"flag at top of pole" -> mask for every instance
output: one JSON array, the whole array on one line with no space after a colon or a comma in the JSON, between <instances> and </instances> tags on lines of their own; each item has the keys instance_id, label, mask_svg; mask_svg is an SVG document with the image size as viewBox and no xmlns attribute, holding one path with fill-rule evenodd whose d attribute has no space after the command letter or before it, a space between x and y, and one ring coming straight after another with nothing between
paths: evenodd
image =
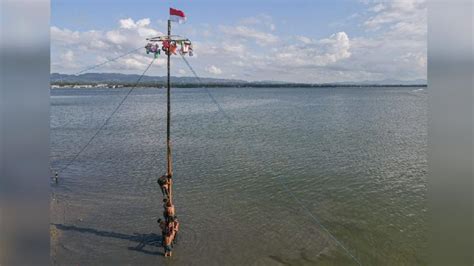
<instances>
[{"instance_id":1,"label":"flag at top of pole","mask_svg":"<svg viewBox=\"0 0 474 266\"><path fill-rule=\"evenodd\" d=\"M185 22L186 21L186 17L183 11L176 9L170 8L170 21L176 22L180 23L180 24Z\"/></svg>"}]
</instances>

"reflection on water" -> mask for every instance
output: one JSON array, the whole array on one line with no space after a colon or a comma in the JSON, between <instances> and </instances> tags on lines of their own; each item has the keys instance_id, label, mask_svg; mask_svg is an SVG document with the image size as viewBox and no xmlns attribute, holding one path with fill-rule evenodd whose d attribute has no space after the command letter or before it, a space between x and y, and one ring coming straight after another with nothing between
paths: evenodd
<instances>
[{"instance_id":1,"label":"reflection on water","mask_svg":"<svg viewBox=\"0 0 474 266\"><path fill-rule=\"evenodd\" d=\"M169 263L179 265L255 265L293 264L349 265L356 263L310 216L316 216L346 248L365 265L408 264L426 264L426 166L427 96L425 91L414 88L336 88L320 89L298 88L223 88L210 90L231 119L231 123L223 116L203 89L173 89L172 121L176 206L182 226L179 242ZM156 219L161 211L160 192L155 179L165 171L165 91L158 89L136 89L93 142L61 176L59 185L52 188L53 193L51 221L59 236L53 241L54 261L58 264L124 264L144 265L164 263L158 243L160 237ZM96 131L126 93L126 89L64 89L51 91L51 159L53 168L60 168L68 163Z\"/></svg>"}]
</instances>

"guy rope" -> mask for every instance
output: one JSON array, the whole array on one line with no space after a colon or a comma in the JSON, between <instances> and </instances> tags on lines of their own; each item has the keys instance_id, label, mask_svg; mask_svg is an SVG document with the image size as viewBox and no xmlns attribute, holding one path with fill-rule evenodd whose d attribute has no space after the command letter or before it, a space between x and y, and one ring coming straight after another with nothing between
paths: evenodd
<instances>
[{"instance_id":1,"label":"guy rope","mask_svg":"<svg viewBox=\"0 0 474 266\"><path fill-rule=\"evenodd\" d=\"M193 49L191 41L189 39L176 35L171 35L171 21L181 22L185 21L186 17L182 11L170 8L170 18L168 21L168 28L167 35L150 38L147 39L148 43L145 47L147 54L154 54L153 59L136 82L128 91L104 122L86 143L62 169L58 172L62 172L68 168L93 141L97 136L105 127L109 121L120 108L128 97L133 91L159 55L163 52L167 55L167 125L166 144L167 148L166 155L166 173L157 180L164 198L163 201L163 213L164 219L158 219L157 221L162 231L162 242L165 252L165 256L171 256L173 246L177 241L177 236L179 229L179 224L173 202L173 168L172 159L171 126L171 55L175 55L179 54L199 82L202 83L200 78L185 57L185 55L193 56ZM361 265L359 259L340 241L332 234L329 230L295 195L286 184L281 181L279 175L275 179L280 186L291 195L294 200L307 215L331 237L337 245L341 247L350 257L356 264ZM106 64L133 53L144 47L142 46L126 53L94 66L89 67L76 73L77 75ZM235 123L226 113L219 103L211 93L207 87L204 87L212 101L228 122Z\"/></svg>"},{"instance_id":2,"label":"guy rope","mask_svg":"<svg viewBox=\"0 0 474 266\"><path fill-rule=\"evenodd\" d=\"M155 56L133 86L129 89L125 95L104 122L79 151L74 155L72 159L63 166L60 170L56 170L54 176L55 183L58 183L58 174L64 171L75 162L105 127L136 87L159 55L160 55L162 50L167 56L167 136L166 140L167 148L167 152L166 174L157 179L164 197L163 201L164 213L163 211L164 220L158 218L158 222L162 230L163 241L162 241L165 252L165 256L171 256L171 250L174 243L176 243L179 227L179 223L175 213L172 194L172 179L173 173L171 141L171 99L170 95L171 91L171 74L170 76L171 55L176 55L178 52L181 56L188 55L193 56L193 50L191 40L175 35L171 35L171 21L184 22L186 18L183 12L176 9L170 8L170 17L168 21L168 34L164 36L159 36L147 39L148 43L145 47L147 55L151 53ZM133 53L140 49L143 49L143 45L123 54L96 65L88 67L76 73L78 75L124 57Z\"/></svg>"}]
</instances>

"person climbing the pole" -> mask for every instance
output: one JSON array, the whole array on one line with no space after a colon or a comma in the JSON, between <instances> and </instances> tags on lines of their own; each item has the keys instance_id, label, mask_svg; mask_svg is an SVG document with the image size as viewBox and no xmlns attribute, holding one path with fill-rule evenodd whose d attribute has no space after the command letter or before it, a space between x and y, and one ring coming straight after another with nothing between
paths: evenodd
<instances>
[{"instance_id":1,"label":"person climbing the pole","mask_svg":"<svg viewBox=\"0 0 474 266\"><path fill-rule=\"evenodd\" d=\"M166 219L166 214L165 216L166 212L166 207L168 202L168 198L164 198L163 201L164 215Z\"/></svg>"},{"instance_id":2,"label":"person climbing the pole","mask_svg":"<svg viewBox=\"0 0 474 266\"><path fill-rule=\"evenodd\" d=\"M170 186L170 181L167 174L163 175L157 179L157 183L159 184L161 190L164 197L168 197L169 195L169 189L168 189Z\"/></svg>"},{"instance_id":3,"label":"person climbing the pole","mask_svg":"<svg viewBox=\"0 0 474 266\"><path fill-rule=\"evenodd\" d=\"M167 226L166 222L161 219L158 219L157 222L158 223L162 233L162 239L164 239L166 232L166 226Z\"/></svg>"},{"instance_id":4,"label":"person climbing the pole","mask_svg":"<svg viewBox=\"0 0 474 266\"><path fill-rule=\"evenodd\" d=\"M171 220L174 234L173 241L174 244L177 244L178 240L179 224L179 222L177 216L173 216Z\"/></svg>"},{"instance_id":5,"label":"person climbing the pole","mask_svg":"<svg viewBox=\"0 0 474 266\"><path fill-rule=\"evenodd\" d=\"M171 174L167 174L166 177L166 181L164 185L165 193L166 193L168 198L171 203L172 199L172 185L173 183Z\"/></svg>"},{"instance_id":6,"label":"person climbing the pole","mask_svg":"<svg viewBox=\"0 0 474 266\"><path fill-rule=\"evenodd\" d=\"M169 201L167 200L164 206L164 216L167 222L169 222L171 217L173 217L175 214L175 208L173 204Z\"/></svg>"},{"instance_id":7,"label":"person climbing the pole","mask_svg":"<svg viewBox=\"0 0 474 266\"><path fill-rule=\"evenodd\" d=\"M166 175L162 175L159 179L158 177L157 182L160 186L163 196L171 200L171 193L172 179L170 175L164 174Z\"/></svg>"},{"instance_id":8,"label":"person climbing the pole","mask_svg":"<svg viewBox=\"0 0 474 266\"><path fill-rule=\"evenodd\" d=\"M163 201L163 215L165 219L165 221L168 221L167 212L167 207L169 200L168 198L164 198Z\"/></svg>"},{"instance_id":9,"label":"person climbing the pole","mask_svg":"<svg viewBox=\"0 0 474 266\"><path fill-rule=\"evenodd\" d=\"M171 238L171 245L173 246L175 235L173 219L173 217L170 217L167 225L167 229L166 229L169 234L170 234Z\"/></svg>"},{"instance_id":10,"label":"person climbing the pole","mask_svg":"<svg viewBox=\"0 0 474 266\"><path fill-rule=\"evenodd\" d=\"M177 221L175 218L175 216L171 216L166 226L165 232L166 232L165 234L169 235L171 239L171 246L174 247L174 243L175 245L177 242L177 230L179 227L179 223L177 226Z\"/></svg>"}]
</instances>

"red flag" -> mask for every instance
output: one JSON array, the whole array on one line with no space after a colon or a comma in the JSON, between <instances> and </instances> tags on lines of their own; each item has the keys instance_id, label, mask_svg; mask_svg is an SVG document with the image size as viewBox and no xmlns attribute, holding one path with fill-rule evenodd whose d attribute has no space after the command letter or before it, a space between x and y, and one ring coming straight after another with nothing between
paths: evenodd
<instances>
[{"instance_id":1,"label":"red flag","mask_svg":"<svg viewBox=\"0 0 474 266\"><path fill-rule=\"evenodd\" d=\"M183 11L176 9L170 8L170 20L175 22L184 23L186 21L186 17Z\"/></svg>"}]
</instances>

